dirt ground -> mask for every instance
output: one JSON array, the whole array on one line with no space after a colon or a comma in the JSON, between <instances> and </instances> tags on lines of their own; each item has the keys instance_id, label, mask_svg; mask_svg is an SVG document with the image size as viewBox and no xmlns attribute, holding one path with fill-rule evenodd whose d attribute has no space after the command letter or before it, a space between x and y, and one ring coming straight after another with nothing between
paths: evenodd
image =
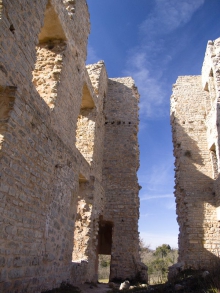
<instances>
[{"instance_id":1,"label":"dirt ground","mask_svg":"<svg viewBox=\"0 0 220 293\"><path fill-rule=\"evenodd\" d=\"M79 287L81 289L82 293L105 293L109 290L111 289L109 288L108 284L98 284L95 286L94 286L90 284L83 284L81 285L77 285L77 287Z\"/></svg>"}]
</instances>

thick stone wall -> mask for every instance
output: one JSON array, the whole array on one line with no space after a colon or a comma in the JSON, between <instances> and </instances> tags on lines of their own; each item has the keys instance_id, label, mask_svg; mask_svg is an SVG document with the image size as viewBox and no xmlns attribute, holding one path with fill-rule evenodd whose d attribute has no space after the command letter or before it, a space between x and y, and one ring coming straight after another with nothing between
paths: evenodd
<instances>
[{"instance_id":1,"label":"thick stone wall","mask_svg":"<svg viewBox=\"0 0 220 293\"><path fill-rule=\"evenodd\" d=\"M0 276L0 292L39 292L59 286L61 282L77 283L97 280L97 270L100 217L113 220L114 229L112 255L112 277L133 278L142 267L139 263L137 222L138 218L138 186L136 172L138 165L137 127L138 123L138 95L131 79L108 80L103 61L85 68L87 39L89 32L89 16L86 0L38 0L22 0L12 1L0 1L0 126ZM119 160L117 169L107 173L113 178L117 172L121 182L115 177L114 188L121 190L122 196L117 197L115 191L111 189L107 179L106 165L103 170L103 154L106 161L113 162L113 166L117 165L115 159ZM117 115L122 125L116 123L126 143L122 147L119 137L115 139L106 122L115 120ZM118 108L113 91L123 103L123 107ZM122 154L112 161L115 150ZM126 237L121 237L120 228L125 232ZM106 146L107 141L112 145L112 151ZM114 211L113 204L120 210ZM103 109L104 102L109 107ZM119 243L123 243L124 251ZM110 199L114 196L115 203ZM107 121L105 115L110 116Z\"/></svg>"},{"instance_id":2,"label":"thick stone wall","mask_svg":"<svg viewBox=\"0 0 220 293\"><path fill-rule=\"evenodd\" d=\"M179 264L184 268L212 268L219 263L219 251L220 243L218 207L219 205L219 144L218 134L219 122L218 106L219 100L219 39L214 42L209 41L202 70L202 76L191 76L179 77L173 88L173 94L171 98L171 121L173 134L173 138L175 162L175 174L176 179L175 192L177 207L178 222L180 227L179 240Z\"/></svg>"},{"instance_id":3,"label":"thick stone wall","mask_svg":"<svg viewBox=\"0 0 220 293\"><path fill-rule=\"evenodd\" d=\"M70 280L72 261L74 224L77 212L77 205L79 189L79 174L82 173L89 182L92 175L89 166L75 146L75 140L76 122L82 98L82 85L86 81L83 75L86 46L80 43L81 36L84 44L89 30L84 28L88 23L87 7L84 1L78 1L78 11L74 15L77 26L81 32L71 28L73 20L68 17L67 11L60 1L51 1L54 8L59 14L60 25L65 29L67 37L66 44L66 53L62 72L57 64L53 65L55 47L46 47L46 53L51 55L52 59L44 62L43 55L39 58L38 35L42 30L47 1L38 1L38 5L33 5L33 1L17 1L13 7L10 1L4 1L0 30L1 40L1 100L7 109L1 115L2 142L1 151L1 256L0 292L18 292L23 290L29 292L39 292L45 289L58 286L62 281ZM32 82L32 76L48 72L42 83L52 90L55 66L60 75L56 85L57 95L52 113L43 93L48 92L39 90L37 85ZM94 193L99 195L99 187L90 186ZM74 77L71 81L68 76L71 72ZM84 279L94 277L84 274ZM13 102L6 103L7 98ZM75 60L79 65L76 69ZM35 62L40 59L41 64ZM44 65L48 70L43 70ZM13 88L13 94L9 91Z\"/></svg>"}]
</instances>

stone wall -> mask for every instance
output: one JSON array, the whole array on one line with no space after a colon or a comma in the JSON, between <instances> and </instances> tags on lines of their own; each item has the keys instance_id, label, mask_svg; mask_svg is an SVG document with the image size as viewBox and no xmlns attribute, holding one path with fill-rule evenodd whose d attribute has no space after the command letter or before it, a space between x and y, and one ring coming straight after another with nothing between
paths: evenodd
<instances>
[{"instance_id":1,"label":"stone wall","mask_svg":"<svg viewBox=\"0 0 220 293\"><path fill-rule=\"evenodd\" d=\"M220 58L219 51L219 38L214 43L209 40L202 71L202 76L191 76L179 77L173 88L173 94L171 98L171 121L173 134L173 138L175 162L175 175L176 179L175 192L177 208L178 221L180 229L179 238L179 262L183 268L211 268L219 263L219 254L220 244L218 208L219 204L219 141L218 136L219 116L218 112L219 88L219 62Z\"/></svg>"},{"instance_id":2,"label":"stone wall","mask_svg":"<svg viewBox=\"0 0 220 293\"><path fill-rule=\"evenodd\" d=\"M111 220L114 227L112 238L112 270L111 277L133 278L142 267L139 263L137 222L138 218L138 186L136 174L138 166L138 147L137 136L138 114L138 94L131 79L108 80L104 62L85 67L87 39L89 32L89 16L86 0L38 0L22 0L12 1L6 0L0 3L0 42L1 46L0 65L0 175L0 292L39 292L59 286L61 282L77 283L97 280L97 269L100 219ZM114 158L116 150L121 155ZM124 231L125 237L120 232Z\"/></svg>"},{"instance_id":3,"label":"stone wall","mask_svg":"<svg viewBox=\"0 0 220 293\"><path fill-rule=\"evenodd\" d=\"M110 280L123 279L129 276L130 279L133 279L139 270L138 266L139 256L138 251L139 247L136 241L138 237L138 231L137 220L139 217L139 199L138 197L139 187L136 174L139 166L139 152L137 139L138 125L138 108L139 96L133 80L130 78L121 78L116 79L109 79L108 84L108 93L106 97L104 105L105 121L105 134L103 168L103 182L106 194L106 199L104 219L113 223L113 229ZM120 199L120 204L116 204Z\"/></svg>"}]
</instances>

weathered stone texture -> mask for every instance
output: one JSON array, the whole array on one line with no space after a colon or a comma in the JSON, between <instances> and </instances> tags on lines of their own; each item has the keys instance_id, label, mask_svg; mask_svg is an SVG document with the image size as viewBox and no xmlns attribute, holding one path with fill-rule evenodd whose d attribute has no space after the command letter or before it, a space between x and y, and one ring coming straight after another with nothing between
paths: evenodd
<instances>
[{"instance_id":1,"label":"weathered stone texture","mask_svg":"<svg viewBox=\"0 0 220 293\"><path fill-rule=\"evenodd\" d=\"M66 46L65 42L58 40L48 42L39 45L37 49L37 60L35 65L35 69L33 72L33 82L40 96L43 98L50 108L53 108L56 100L57 94L57 88L59 84L60 78L61 73L63 65L63 54L65 50Z\"/></svg>"},{"instance_id":2,"label":"weathered stone texture","mask_svg":"<svg viewBox=\"0 0 220 293\"><path fill-rule=\"evenodd\" d=\"M135 241L138 237L138 229L136 220L139 216L139 197L138 199L139 186L137 180L136 172L139 166L139 152L137 140L138 122L138 105L139 97L132 78L124 78L119 79L110 79L108 83L108 92L104 106L104 111L106 119L105 124L105 133L103 171L103 182L106 193L106 205L104 218L114 223L113 229L112 260L110 279L124 279L126 275L132 279L138 271L137 267L138 253L138 245ZM121 203L116 205L118 198L120 198Z\"/></svg>"},{"instance_id":3,"label":"weathered stone texture","mask_svg":"<svg viewBox=\"0 0 220 293\"><path fill-rule=\"evenodd\" d=\"M202 71L202 76L191 76L179 77L173 88L173 94L171 98L171 121L173 133L173 138L175 162L175 173L176 181L175 192L177 207L178 222L180 227L179 242L179 261L184 268L210 268L219 262L219 251L220 245L219 224L217 214L219 203L219 190L218 185L219 179L219 145L218 132L219 116L218 112L219 88L219 67L220 63L219 46L219 38L214 42L209 41L208 44Z\"/></svg>"},{"instance_id":4,"label":"weathered stone texture","mask_svg":"<svg viewBox=\"0 0 220 293\"><path fill-rule=\"evenodd\" d=\"M86 1L82 0L38 0L22 0L12 1L6 0L0 3L0 139L0 275L0 292L39 292L59 286L62 281L73 283L97 280L97 264L98 256L102 248L99 243L100 223L111 221L114 230L111 236L108 253L112 255L111 278L133 278L142 268L139 263L137 222L138 218L138 186L136 172L139 164L137 135L138 115L138 94L132 80L128 78L109 80L103 62L85 67L86 49L89 30L89 17Z\"/></svg>"}]
</instances>

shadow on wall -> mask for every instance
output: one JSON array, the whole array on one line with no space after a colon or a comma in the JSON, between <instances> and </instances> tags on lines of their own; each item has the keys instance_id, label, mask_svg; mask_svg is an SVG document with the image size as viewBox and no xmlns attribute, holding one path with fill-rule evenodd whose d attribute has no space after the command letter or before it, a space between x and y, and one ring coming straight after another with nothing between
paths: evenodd
<instances>
[{"instance_id":1,"label":"shadow on wall","mask_svg":"<svg viewBox=\"0 0 220 293\"><path fill-rule=\"evenodd\" d=\"M90 164L93 162L94 148L96 144L95 141L96 137L95 136L97 125L96 127L97 114L97 110L96 108L93 100L86 84L85 83L83 88L82 95L82 101L80 111L77 122L76 137L76 146L88 163Z\"/></svg>"},{"instance_id":2,"label":"shadow on wall","mask_svg":"<svg viewBox=\"0 0 220 293\"><path fill-rule=\"evenodd\" d=\"M184 268L203 269L210 269L220 264L220 246L219 223L217 219L217 195L215 192L214 180L209 175L212 168L211 163L211 154L206 145L206 129L204 124L201 120L202 134L197 136L198 140L193 139L187 132L196 131L195 129L183 127L178 120L176 124L173 137L174 145L174 154L176 158L176 183L175 190L176 201L177 219L179 226L179 262L182 263ZM181 133L179 142L177 138L176 132ZM204 148L204 140L206 151L200 149L202 143ZM173 115L172 120L176 119Z\"/></svg>"}]
</instances>

